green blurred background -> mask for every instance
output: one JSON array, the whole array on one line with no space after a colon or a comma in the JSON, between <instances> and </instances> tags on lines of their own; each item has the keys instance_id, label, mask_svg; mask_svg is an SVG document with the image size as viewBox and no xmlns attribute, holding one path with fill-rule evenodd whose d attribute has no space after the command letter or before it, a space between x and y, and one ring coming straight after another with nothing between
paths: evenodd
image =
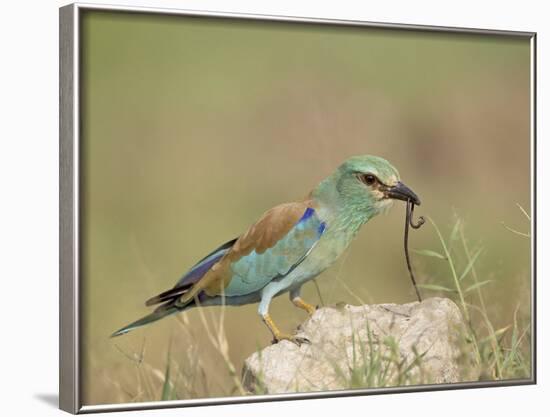
<instances>
[{"instance_id":1,"label":"green blurred background","mask_svg":"<svg viewBox=\"0 0 550 417\"><path fill-rule=\"evenodd\" d=\"M227 368L209 341L197 311L185 312L185 326L175 316L117 339L108 339L111 332L147 313L143 300L173 285L186 270L216 246L240 234L267 209L279 203L301 198L351 154L374 154L386 158L398 168L403 179L424 201L417 213L430 215L446 233L457 215L465 220L467 238L485 248L478 267L482 278L496 280L486 291L495 321L507 323L519 301L528 312L530 285L530 243L505 229L501 222L524 232L530 228L515 203L530 211L530 46L527 38L221 19L88 11L82 19L82 273L83 397L85 405L148 399L136 389L141 365L127 357L142 352L153 376L138 385L160 387L167 349L172 336L172 353L183 370L200 363L202 375L188 382L190 397L231 395ZM345 302L401 303L415 300L403 254L404 205L396 204L390 213L366 225L344 258L317 280L325 303ZM239 373L244 358L272 339L256 313L257 305L227 309L225 321L230 356ZM306 317L283 296L272 303L272 316L284 330L291 330ZM421 282L450 282L447 267L430 258L412 257ZM411 233L411 247L438 249L437 237L430 225ZM304 286L304 299L320 303L314 284Z\"/></svg>"}]
</instances>

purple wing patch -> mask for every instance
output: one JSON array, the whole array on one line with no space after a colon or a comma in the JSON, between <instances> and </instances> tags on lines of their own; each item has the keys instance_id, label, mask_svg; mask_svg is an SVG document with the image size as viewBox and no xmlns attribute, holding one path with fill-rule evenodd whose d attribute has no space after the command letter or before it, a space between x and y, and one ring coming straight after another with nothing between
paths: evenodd
<instances>
[{"instance_id":1,"label":"purple wing patch","mask_svg":"<svg viewBox=\"0 0 550 417\"><path fill-rule=\"evenodd\" d=\"M179 280L175 286L175 288L182 286L186 286L194 284L199 281L206 272L228 252L238 239L236 238L227 242L216 249L197 263Z\"/></svg>"}]
</instances>

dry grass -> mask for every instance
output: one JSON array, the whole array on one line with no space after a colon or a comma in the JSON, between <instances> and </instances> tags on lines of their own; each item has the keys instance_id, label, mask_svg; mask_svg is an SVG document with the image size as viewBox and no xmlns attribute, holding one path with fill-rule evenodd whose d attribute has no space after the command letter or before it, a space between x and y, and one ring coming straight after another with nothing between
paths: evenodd
<instances>
[{"instance_id":1,"label":"dry grass","mask_svg":"<svg viewBox=\"0 0 550 417\"><path fill-rule=\"evenodd\" d=\"M450 279L444 279L420 286L432 293L437 291L457 301L468 326L467 338L474 346L477 364L482 368L481 378L487 380L523 379L531 377L531 344L530 292L517 295L516 305L511 322L497 328L492 317L483 291L490 290L492 285L499 285L496 279L482 279L477 272L477 264L482 256L483 248L480 244L472 249L466 237L464 221L457 217L449 237L445 239L435 222L429 217L430 222L438 237L442 251L417 251L417 253L448 263ZM530 238L530 234L516 231L506 227L520 238ZM518 204L522 214L530 224L530 215ZM457 258L463 259L463 265L459 265Z\"/></svg>"},{"instance_id":2,"label":"dry grass","mask_svg":"<svg viewBox=\"0 0 550 417\"><path fill-rule=\"evenodd\" d=\"M451 298L459 305L467 326L465 335L461 338L473 347L476 363L481 371L480 380L504 380L529 378L531 370L531 326L529 302L529 294L519 294L511 321L501 326L496 325L484 292L499 284L495 280L483 279L479 276L477 266L483 259L483 246L477 245L471 246L466 236L464 221L457 216L447 239L433 220L428 218L440 247L414 251L428 260L427 267L442 262L448 266L448 273L439 279L420 285L425 297L437 294ZM218 362L218 371L225 374L222 379L225 385L215 390L226 396L247 395L241 379L240 364L232 363L225 327L226 306L213 309L198 309L200 320L217 357L202 358L200 347L191 345L188 350L175 356L172 348L176 343L172 337L167 351L164 371L153 367L145 361L145 340L136 353L119 352L135 365L134 385L129 386L110 380L114 388L119 391L121 400L126 402L181 399L211 396L209 378L204 364L205 360ZM392 339L375 342L370 336L366 345L354 340L354 353L348 370L334 369L342 377L347 388L381 387L429 383L429 377L422 372L422 354L418 354L414 361L405 362L400 356L398 342ZM181 314L178 318L178 336L186 340L193 340L187 316ZM512 230L521 239L530 238L529 233ZM348 288L349 293L360 303L364 302ZM520 206L523 215L530 222L528 214ZM264 392L259 385L255 395ZM338 284L345 285L339 278ZM322 295L318 287L320 300Z\"/></svg>"}]
</instances>

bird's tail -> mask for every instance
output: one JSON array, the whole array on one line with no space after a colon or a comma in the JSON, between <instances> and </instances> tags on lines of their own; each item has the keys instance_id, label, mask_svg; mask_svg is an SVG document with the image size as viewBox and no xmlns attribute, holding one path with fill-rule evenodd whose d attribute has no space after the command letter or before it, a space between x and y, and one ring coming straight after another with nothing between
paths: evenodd
<instances>
[{"instance_id":1,"label":"bird's tail","mask_svg":"<svg viewBox=\"0 0 550 417\"><path fill-rule=\"evenodd\" d=\"M111 337L119 336L138 328L151 323L178 312L181 311L172 304L167 306L163 305L156 309L155 311L148 315L118 330L111 335Z\"/></svg>"}]
</instances>

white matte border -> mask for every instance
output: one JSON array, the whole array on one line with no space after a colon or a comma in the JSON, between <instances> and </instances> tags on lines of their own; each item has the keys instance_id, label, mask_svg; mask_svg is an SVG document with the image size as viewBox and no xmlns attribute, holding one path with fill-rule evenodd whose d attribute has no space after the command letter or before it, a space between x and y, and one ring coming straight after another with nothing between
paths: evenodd
<instances>
[{"instance_id":1,"label":"white matte border","mask_svg":"<svg viewBox=\"0 0 550 417\"><path fill-rule=\"evenodd\" d=\"M0 178L3 202L0 208L0 251L4 254L0 267L4 297L0 303L4 343L0 345L2 364L2 412L7 415L61 416L65 414L57 409L58 246L58 107L58 7L69 3L65 0L6 1L2 6L3 23L0 27L2 51L0 110L3 117L0 126L1 149ZM547 79L550 68L550 28L547 2L536 0L510 2L499 0L455 0L443 2L439 0L390 0L386 1L342 0L336 1L274 0L116 0L120 4L127 4L265 14L273 14L435 25L480 27L538 32L538 115L549 114L550 84ZM423 393L340 398L224 406L125 412L124 417L157 417L181 415L188 417L209 417L213 414L248 417L280 417L284 415L322 416L363 415L410 415L457 417L476 415L520 416L527 413L535 415L548 408L550 393L550 360L543 357L538 362L539 379L537 385L501 388L427 392ZM550 244L550 221L544 213L550 213L550 199L545 191L550 180L550 164L539 163L537 167L538 193L538 272L538 338L540 347L550 346L550 327L539 323L550 323L550 309L542 301L550 299L550 286L545 282L550 273L550 257L545 255ZM544 117L538 117L538 161L550 161L550 128ZM30 289L32 294L25 309L18 294Z\"/></svg>"},{"instance_id":2,"label":"white matte border","mask_svg":"<svg viewBox=\"0 0 550 417\"><path fill-rule=\"evenodd\" d=\"M61 85L69 78L73 85L72 91L64 93L61 87L61 100L72 100L72 109L64 109L61 121L71 111L70 129L63 127L60 131L60 143L73 149L72 160L69 154L59 163L61 167L69 165L70 169L60 170L61 174L69 172L74 176L68 179L66 174L61 176L61 213L66 213L60 217L62 242L73 238L72 247L61 244L61 267L69 263L73 271L61 270L60 294L73 295L71 300L61 300L60 313L67 323L67 315L71 314L74 319L70 326L61 326L60 345L64 348L60 357L60 390L64 395L60 395L60 407L66 411L83 413L161 408L284 400L291 400L360 395L397 393L466 388L532 384L536 382L536 332L532 332L531 379L476 382L352 390L237 397L131 403L86 406L81 407L80 395L81 387L79 355L80 351L79 324L79 191L79 151L80 89L79 76L80 36L79 24L82 13L91 10L103 10L152 14L233 18L301 23L314 23L332 25L383 28L434 32L434 36L438 33L471 33L504 36L525 37L531 39L531 149L532 171L531 180L532 202L536 202L535 183L535 165L536 104L534 92L536 85L536 34L532 32L417 25L410 25L338 19L315 19L307 17L281 16L160 8L76 3L61 9L70 12L62 16L61 26L70 24L73 29L72 40L72 68L62 54ZM532 309L531 314L533 327L536 323L536 260L535 205L532 204L532 236ZM63 227L67 217L71 217L72 228ZM72 189L68 191L67 180L72 181ZM66 390L71 390L72 396L65 395ZM68 341L72 342L72 352Z\"/></svg>"}]
</instances>

